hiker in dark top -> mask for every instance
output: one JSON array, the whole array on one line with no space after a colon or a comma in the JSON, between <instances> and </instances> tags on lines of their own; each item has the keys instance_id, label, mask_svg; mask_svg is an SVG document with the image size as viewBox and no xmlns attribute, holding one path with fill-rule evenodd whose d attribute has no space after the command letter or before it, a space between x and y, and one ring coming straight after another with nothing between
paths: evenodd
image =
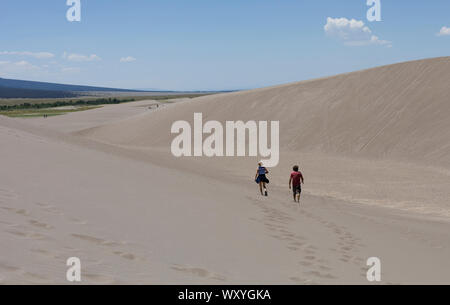
<instances>
[{"instance_id":1,"label":"hiker in dark top","mask_svg":"<svg viewBox=\"0 0 450 305\"><path fill-rule=\"evenodd\" d=\"M258 164L258 168L256 172L255 178L255 182L258 184L259 184L261 195L266 196L268 196L268 194L266 186L269 182L268 178L265 176L270 172L264 167L262 162L259 162Z\"/></svg>"}]
</instances>

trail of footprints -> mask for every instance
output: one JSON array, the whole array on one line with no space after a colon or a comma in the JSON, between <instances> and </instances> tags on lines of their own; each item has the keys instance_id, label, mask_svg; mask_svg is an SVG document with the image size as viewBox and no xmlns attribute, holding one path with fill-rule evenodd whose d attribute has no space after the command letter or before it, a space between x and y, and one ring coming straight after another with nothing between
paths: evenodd
<instances>
[{"instance_id":1,"label":"trail of footprints","mask_svg":"<svg viewBox=\"0 0 450 305\"><path fill-rule=\"evenodd\" d=\"M334 275L328 261L317 257L317 252L320 250L312 244L303 236L294 233L288 230L287 225L296 220L280 210L266 206L263 202L248 196L262 211L265 218L261 221L268 230L273 238L287 242L286 248L292 251L301 253L302 257L299 264L304 271L303 273L306 278L295 276L289 278L292 282L306 284L317 284L310 278L325 279L332 280L337 279ZM298 213L308 218L319 222L337 236L337 247L327 249L339 255L339 260L343 263L351 263L361 269L361 275L365 277L366 270L363 259L354 255L355 250L362 245L359 239L356 237L344 227L323 219L307 211L302 210ZM258 221L257 219L251 217L251 220Z\"/></svg>"},{"instance_id":2,"label":"trail of footprints","mask_svg":"<svg viewBox=\"0 0 450 305\"><path fill-rule=\"evenodd\" d=\"M52 225L40 220L38 216L44 213L50 214L59 217L70 224L78 226L88 225L88 222L67 215L51 204L40 202L35 203L36 209L26 209L19 206L19 196L14 192L0 188L0 227L3 231L16 237L37 241L56 241L52 238L51 230L58 230ZM123 259L129 261L146 261L145 257L130 253L123 249L131 243L109 240L83 234L73 233L69 237L86 243L86 245L102 247L106 251ZM0 262L0 283L6 280L4 274L13 273L20 274L30 279L34 279L39 282L46 281L46 278L36 274L29 273L22 269L2 262ZM76 253L80 250L64 245L58 245L62 253L53 253L41 248L33 248L29 250L35 254L49 258L59 260L65 263L67 253ZM86 273L84 277L93 281L102 283L111 282L114 280L100 275ZM70 238L63 243L70 244ZM6 213L6 217L2 218L2 213Z\"/></svg>"},{"instance_id":3,"label":"trail of footprints","mask_svg":"<svg viewBox=\"0 0 450 305\"><path fill-rule=\"evenodd\" d=\"M332 269L326 260L318 259L316 254L319 249L309 243L307 238L293 233L288 230L287 225L296 220L283 212L268 206L256 199L249 197L262 211L264 215L263 224L271 233L271 237L287 242L286 246L290 251L301 252L303 258L298 262L304 271L305 278L294 276L289 279L295 283L315 284L311 277L322 279L337 279L332 274ZM33 240L51 240L47 233L55 228L51 225L33 218L33 211L17 207L18 195L12 191L0 188L0 209L8 213L12 213L24 219L26 223L10 223L0 219L0 225L4 226L4 231L12 235ZM366 271L363 259L352 255L356 247L363 246L357 238L344 227L323 219L309 212L301 210L300 214L306 217L317 221L331 230L338 238L337 247L328 249L338 255L341 262L354 264L361 267L361 275L365 276ZM120 249L127 246L127 242L117 242L83 234L73 233L69 237L84 241L88 244L105 248L111 251L111 253L129 261L144 260L146 259ZM67 216L54 206L47 203L37 202L36 207L41 211L58 216L75 225L87 225L86 221ZM171 269L205 278L209 278L220 281L226 280L222 276L197 268L174 265ZM34 253L53 258L62 259L60 255L51 253L42 249L31 249ZM19 268L0 263L0 270L6 272L25 272ZM94 274L87 274L86 277L94 281L103 282L111 280ZM44 280L40 275L27 274L33 278Z\"/></svg>"},{"instance_id":4,"label":"trail of footprints","mask_svg":"<svg viewBox=\"0 0 450 305\"><path fill-rule=\"evenodd\" d=\"M346 227L338 225L332 222L323 219L312 214L308 212L301 212L306 216L317 221L326 227L330 229L331 232L337 236L338 240L337 247L333 247L328 249L330 251L339 255L339 260L343 263L350 263L359 268L361 272L361 277L365 279L367 270L364 259L355 255L358 249L365 246L360 239L356 237L350 232L346 230Z\"/></svg>"},{"instance_id":5,"label":"trail of footprints","mask_svg":"<svg viewBox=\"0 0 450 305\"><path fill-rule=\"evenodd\" d=\"M49 279L45 277L35 273L29 272L19 267L14 266L6 263L0 262L0 284L16 284L37 283L35 282L44 283L50 283ZM18 279L12 280L8 279L8 274L11 274L18 276L24 279L20 280L16 280Z\"/></svg>"}]
</instances>

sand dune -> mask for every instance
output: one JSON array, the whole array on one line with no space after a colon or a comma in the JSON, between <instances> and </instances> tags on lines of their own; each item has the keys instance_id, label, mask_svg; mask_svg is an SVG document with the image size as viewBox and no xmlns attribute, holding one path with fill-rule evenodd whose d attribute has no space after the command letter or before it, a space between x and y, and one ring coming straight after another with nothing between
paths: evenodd
<instances>
[{"instance_id":1,"label":"sand dune","mask_svg":"<svg viewBox=\"0 0 450 305\"><path fill-rule=\"evenodd\" d=\"M387 158L418 161L422 163L450 167L450 85L450 57L446 57L398 64L321 79L243 92L216 95L199 98L175 107L168 107L158 112L127 121L91 129L83 133L88 136L111 143L143 147L169 147L171 140L170 127L173 122L180 119L192 121L194 112L202 112L205 120L217 120L223 122L227 120L270 120L280 121L280 144L285 151L299 152L315 152L336 153L347 156L360 156L381 159Z\"/></svg>"},{"instance_id":2,"label":"sand dune","mask_svg":"<svg viewBox=\"0 0 450 305\"><path fill-rule=\"evenodd\" d=\"M124 284L135 283L158 284L368 284L366 259L375 256L382 260L382 284L450 283L450 239L448 235L450 223L449 123L448 82L450 72L449 57L389 66L322 79L269 88L203 97L149 110L147 101L118 105L109 105L99 109L43 119L13 119L0 117L0 284L65 283L66 259L73 256L80 257L83 266L82 279L84 284ZM270 198L259 196L253 178L257 158L174 158L169 150L171 140L170 127L175 120L192 120L193 112L203 112L205 120L279 120L281 127L281 162L270 174ZM287 188L287 180L292 164L300 161L306 177L302 206L295 205Z\"/></svg>"},{"instance_id":3,"label":"sand dune","mask_svg":"<svg viewBox=\"0 0 450 305\"><path fill-rule=\"evenodd\" d=\"M273 184L285 187L286 174L294 163L300 163L309 178L308 192L313 195L327 196L346 201L398 208L446 217L450 216L450 124L450 104L449 100L450 58L446 57L397 64L315 80L262 89L203 97L135 117L79 131L80 135L99 141L141 150L155 157L159 151L165 160L164 165L193 170L200 167L207 166L215 171L225 169L228 176L249 177L256 159L232 159L194 160L170 158L170 144L174 136L170 132L171 124L177 120L193 121L193 112L202 112L204 121L217 120L223 123L227 120L276 120L280 121L280 165L271 171Z\"/></svg>"}]
</instances>

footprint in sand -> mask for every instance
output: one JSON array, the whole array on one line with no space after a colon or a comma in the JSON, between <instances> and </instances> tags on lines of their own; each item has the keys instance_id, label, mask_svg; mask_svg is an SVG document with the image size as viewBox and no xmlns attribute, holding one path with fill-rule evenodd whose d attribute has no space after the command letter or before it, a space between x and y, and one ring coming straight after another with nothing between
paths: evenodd
<instances>
[{"instance_id":1,"label":"footprint in sand","mask_svg":"<svg viewBox=\"0 0 450 305\"><path fill-rule=\"evenodd\" d=\"M54 257L49 251L41 249L31 249L30 252L37 253L47 257L51 257L54 258Z\"/></svg>"},{"instance_id":2,"label":"footprint in sand","mask_svg":"<svg viewBox=\"0 0 450 305\"><path fill-rule=\"evenodd\" d=\"M320 269L323 271L330 271L333 270L329 267L325 266L319 266L319 270Z\"/></svg>"},{"instance_id":3,"label":"footprint in sand","mask_svg":"<svg viewBox=\"0 0 450 305\"><path fill-rule=\"evenodd\" d=\"M38 221L34 220L30 220L29 223L34 226L40 228L46 229L48 230L53 229L53 226L50 225L45 223L42 223Z\"/></svg>"},{"instance_id":4,"label":"footprint in sand","mask_svg":"<svg viewBox=\"0 0 450 305\"><path fill-rule=\"evenodd\" d=\"M55 215L59 215L61 216L65 214L59 210L54 206L50 204L47 203L37 202L36 205L46 212Z\"/></svg>"},{"instance_id":5,"label":"footprint in sand","mask_svg":"<svg viewBox=\"0 0 450 305\"><path fill-rule=\"evenodd\" d=\"M297 242L293 242L292 245L297 247L301 247L305 245L305 243L296 241Z\"/></svg>"},{"instance_id":6,"label":"footprint in sand","mask_svg":"<svg viewBox=\"0 0 450 305\"><path fill-rule=\"evenodd\" d=\"M130 253L126 253L119 251L114 251L113 253L120 256L120 257L130 260L135 260L136 258L136 256Z\"/></svg>"},{"instance_id":7,"label":"footprint in sand","mask_svg":"<svg viewBox=\"0 0 450 305\"><path fill-rule=\"evenodd\" d=\"M12 229L4 231L12 235L24 238L35 240L44 240L48 239L48 237L39 233L33 232L28 232L15 229Z\"/></svg>"},{"instance_id":8,"label":"footprint in sand","mask_svg":"<svg viewBox=\"0 0 450 305\"><path fill-rule=\"evenodd\" d=\"M311 282L311 280L299 278L300 277L291 277L288 279L296 283L301 284L306 284Z\"/></svg>"},{"instance_id":9,"label":"footprint in sand","mask_svg":"<svg viewBox=\"0 0 450 305\"><path fill-rule=\"evenodd\" d=\"M146 259L144 257L140 257L132 253L127 252L123 251L120 251L120 247L128 246L130 244L126 242L121 242L111 241L91 236L80 234L71 234L71 236L84 241L95 244L95 245L115 249L112 253L121 257L125 259L134 261L135 260L145 261Z\"/></svg>"},{"instance_id":10,"label":"footprint in sand","mask_svg":"<svg viewBox=\"0 0 450 305\"><path fill-rule=\"evenodd\" d=\"M312 250L307 249L306 248L303 252L307 254L315 254L316 252Z\"/></svg>"},{"instance_id":11,"label":"footprint in sand","mask_svg":"<svg viewBox=\"0 0 450 305\"><path fill-rule=\"evenodd\" d=\"M25 209L19 209L15 211L17 214L24 216L29 216L30 214L30 212Z\"/></svg>"},{"instance_id":12,"label":"footprint in sand","mask_svg":"<svg viewBox=\"0 0 450 305\"><path fill-rule=\"evenodd\" d=\"M71 236L72 236L79 239L92 243L102 246L113 247L115 247L127 245L127 243L125 242L120 242L110 241L103 239L87 235L79 234L71 234Z\"/></svg>"},{"instance_id":13,"label":"footprint in sand","mask_svg":"<svg viewBox=\"0 0 450 305\"><path fill-rule=\"evenodd\" d=\"M64 265L66 261L68 256L64 254L52 253L46 250L42 249L35 248L30 250L33 254L38 254L47 258L49 258L60 261L61 261Z\"/></svg>"},{"instance_id":14,"label":"footprint in sand","mask_svg":"<svg viewBox=\"0 0 450 305\"><path fill-rule=\"evenodd\" d=\"M323 273L316 271L309 271L311 272L306 272L306 274L310 275L324 279L336 279L338 278L329 273Z\"/></svg>"},{"instance_id":15,"label":"footprint in sand","mask_svg":"<svg viewBox=\"0 0 450 305\"><path fill-rule=\"evenodd\" d=\"M80 234L71 234L71 236L81 240L85 241L99 245L103 245L106 241L102 239L86 235Z\"/></svg>"},{"instance_id":16,"label":"footprint in sand","mask_svg":"<svg viewBox=\"0 0 450 305\"><path fill-rule=\"evenodd\" d=\"M310 279L304 279L297 277L290 277L289 279L294 282L298 284L309 285L316 285L318 284L314 282Z\"/></svg>"},{"instance_id":17,"label":"footprint in sand","mask_svg":"<svg viewBox=\"0 0 450 305\"><path fill-rule=\"evenodd\" d=\"M74 217L68 217L68 220L73 223L77 225L85 225L89 223L86 221L84 221Z\"/></svg>"},{"instance_id":18,"label":"footprint in sand","mask_svg":"<svg viewBox=\"0 0 450 305\"><path fill-rule=\"evenodd\" d=\"M47 203L37 202L36 205L43 210L48 213L61 216L64 216L65 214L53 205ZM71 216L67 216L66 218L72 223L78 225L84 225L88 224L88 222Z\"/></svg>"},{"instance_id":19,"label":"footprint in sand","mask_svg":"<svg viewBox=\"0 0 450 305\"><path fill-rule=\"evenodd\" d=\"M0 208L6 211L13 213L15 213L22 216L29 216L30 214L27 210L23 209L19 209L13 208L6 206L1 206Z\"/></svg>"},{"instance_id":20,"label":"footprint in sand","mask_svg":"<svg viewBox=\"0 0 450 305\"><path fill-rule=\"evenodd\" d=\"M87 279L87 280L96 284L112 285L113 284L117 283L115 279L111 277L106 276L97 274L83 274L82 277L82 279Z\"/></svg>"},{"instance_id":21,"label":"footprint in sand","mask_svg":"<svg viewBox=\"0 0 450 305\"><path fill-rule=\"evenodd\" d=\"M214 280L221 281L225 281L226 279L225 277L218 274L212 273L204 269L200 268L183 266L179 265L172 265L171 269L184 273L197 276L203 278L208 278Z\"/></svg>"},{"instance_id":22,"label":"footprint in sand","mask_svg":"<svg viewBox=\"0 0 450 305\"><path fill-rule=\"evenodd\" d=\"M20 270L20 268L6 263L0 262L0 270L2 273L5 272L16 272Z\"/></svg>"}]
</instances>

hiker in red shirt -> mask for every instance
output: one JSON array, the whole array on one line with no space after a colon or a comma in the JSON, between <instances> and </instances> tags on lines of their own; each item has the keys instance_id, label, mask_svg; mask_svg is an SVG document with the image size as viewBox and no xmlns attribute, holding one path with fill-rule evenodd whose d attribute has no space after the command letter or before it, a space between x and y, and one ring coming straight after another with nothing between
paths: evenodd
<instances>
[{"instance_id":1,"label":"hiker in red shirt","mask_svg":"<svg viewBox=\"0 0 450 305\"><path fill-rule=\"evenodd\" d=\"M300 198L302 189L301 188L301 184L304 184L304 178L302 174L299 170L299 166L295 165L293 168L293 172L291 174L289 182L289 189L291 189L292 187L293 193L294 201L300 203Z\"/></svg>"}]
</instances>

